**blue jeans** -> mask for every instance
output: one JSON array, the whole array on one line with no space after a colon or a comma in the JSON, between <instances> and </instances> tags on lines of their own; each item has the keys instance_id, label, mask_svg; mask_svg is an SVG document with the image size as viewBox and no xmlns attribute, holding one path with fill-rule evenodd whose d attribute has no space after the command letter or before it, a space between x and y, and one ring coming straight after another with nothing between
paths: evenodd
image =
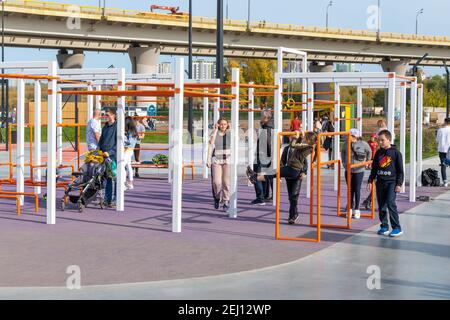
<instances>
[{"instance_id":1,"label":"blue jeans","mask_svg":"<svg viewBox=\"0 0 450 320\"><path fill-rule=\"evenodd\" d=\"M448 161L446 158L446 153L444 153L440 152L439 154L441 169L441 174L443 182L448 182L447 179L447 175L446 171L447 169Z\"/></svg>"},{"instance_id":2,"label":"blue jeans","mask_svg":"<svg viewBox=\"0 0 450 320\"><path fill-rule=\"evenodd\" d=\"M396 194L395 190L396 184L395 182L383 183L376 182L376 193L379 209L379 215L381 223L381 227L389 228L388 213L390 222L393 229L401 229L397 207L396 202Z\"/></svg>"},{"instance_id":3,"label":"blue jeans","mask_svg":"<svg viewBox=\"0 0 450 320\"><path fill-rule=\"evenodd\" d=\"M267 182L263 182L259 181L254 184L254 186L256 195L256 199L262 201L264 201L265 197L265 192L267 185L266 187ZM262 169L260 164L254 164L253 167L254 172L256 173L260 173Z\"/></svg>"}]
</instances>

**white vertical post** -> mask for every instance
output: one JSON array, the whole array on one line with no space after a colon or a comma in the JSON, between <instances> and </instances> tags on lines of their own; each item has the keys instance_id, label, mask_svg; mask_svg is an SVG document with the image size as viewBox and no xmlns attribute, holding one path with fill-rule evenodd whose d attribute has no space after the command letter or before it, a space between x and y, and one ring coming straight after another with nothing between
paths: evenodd
<instances>
[{"instance_id":1,"label":"white vertical post","mask_svg":"<svg viewBox=\"0 0 450 320\"><path fill-rule=\"evenodd\" d=\"M203 131L202 144L203 166L203 178L206 179L208 178L208 167L206 166L208 155L209 130L208 126L209 122L208 120L209 110L209 101L208 97L204 97L203 100ZM208 92L207 88L204 92Z\"/></svg>"},{"instance_id":2,"label":"white vertical post","mask_svg":"<svg viewBox=\"0 0 450 320\"><path fill-rule=\"evenodd\" d=\"M340 126L341 122L339 119L341 118L340 91L340 85L337 83L335 83L335 90L334 97L335 103L334 108L335 132L340 132L341 130ZM333 141L334 141L333 150L334 156L334 160L341 159L340 152L340 135L335 135ZM335 164L334 177L334 191L338 191L338 185L340 177L339 176L339 171Z\"/></svg>"},{"instance_id":3,"label":"white vertical post","mask_svg":"<svg viewBox=\"0 0 450 320\"><path fill-rule=\"evenodd\" d=\"M57 166L56 147L56 124L57 120L56 116L57 102L57 79L49 80L48 97L48 108L47 112L48 116L47 125L47 194L47 215L46 220L47 224L56 224L56 170ZM49 66L49 75L56 78L57 74L57 67L56 62L51 62Z\"/></svg>"},{"instance_id":4,"label":"white vertical post","mask_svg":"<svg viewBox=\"0 0 450 320\"><path fill-rule=\"evenodd\" d=\"M304 93L302 96L302 102L307 102L308 94L306 93L307 91L308 82L306 78L302 78L302 89L301 89ZM303 104L302 107L303 111L302 112L302 130L305 131L307 130L307 118L308 114L306 110L305 109L306 104ZM308 71L308 66L307 57L306 55L302 57L302 73L307 73Z\"/></svg>"},{"instance_id":5,"label":"white vertical post","mask_svg":"<svg viewBox=\"0 0 450 320\"><path fill-rule=\"evenodd\" d=\"M272 151L271 149L272 157L272 168L276 170L278 166L278 162L281 160L277 156L278 152L277 147L278 149L278 134L283 131L282 122L282 103L283 99L281 93L283 89L283 82L280 76L280 72L275 75L275 83L276 88L274 92L274 108L273 112L274 122L274 127L272 135ZM273 204L275 207L276 203L277 185L276 177L273 181Z\"/></svg>"},{"instance_id":6,"label":"white vertical post","mask_svg":"<svg viewBox=\"0 0 450 320\"><path fill-rule=\"evenodd\" d=\"M170 96L169 101L169 150L168 179L168 183L172 183L173 179L174 161L173 149L174 129L174 98Z\"/></svg>"},{"instance_id":7,"label":"white vertical post","mask_svg":"<svg viewBox=\"0 0 450 320\"><path fill-rule=\"evenodd\" d=\"M93 118L94 100L94 96L92 95L87 95L87 116L86 123L91 119ZM90 84L88 87L88 91L92 91L93 89L93 88Z\"/></svg>"},{"instance_id":8,"label":"white vertical post","mask_svg":"<svg viewBox=\"0 0 450 320\"><path fill-rule=\"evenodd\" d=\"M249 165L253 168L254 160L254 111L253 111L255 107L254 98L254 88L249 88L248 93L248 98L249 102L248 107L250 109L248 113L248 130L247 134L248 144L248 161ZM251 85L254 82L250 82Z\"/></svg>"},{"instance_id":9,"label":"white vertical post","mask_svg":"<svg viewBox=\"0 0 450 320\"><path fill-rule=\"evenodd\" d=\"M362 106L363 100L363 92L361 87L357 87L357 116L355 116L359 119L357 123L358 123L358 129L361 135L363 134L363 120L362 122L363 114L363 104Z\"/></svg>"},{"instance_id":10,"label":"white vertical post","mask_svg":"<svg viewBox=\"0 0 450 320\"><path fill-rule=\"evenodd\" d=\"M220 98L216 98L213 105L213 122L215 125L218 121L220 117L220 110L219 112L220 106ZM217 90L217 93L220 93L220 90Z\"/></svg>"},{"instance_id":11,"label":"white vertical post","mask_svg":"<svg viewBox=\"0 0 450 320\"><path fill-rule=\"evenodd\" d=\"M56 133L57 131L57 146L56 144L57 152L57 157L58 165L61 165L63 161L63 140L62 133L63 129L61 126L57 126ZM61 124L63 123L62 110L62 94L58 93L57 92L56 111L56 123ZM58 85L56 90L60 91L61 89Z\"/></svg>"},{"instance_id":12,"label":"white vertical post","mask_svg":"<svg viewBox=\"0 0 450 320\"><path fill-rule=\"evenodd\" d=\"M237 218L237 203L238 181L238 171L239 149L239 105L240 96L239 98L240 76L240 68L232 68L232 95L234 95L231 105L231 170L231 174L230 197L229 218Z\"/></svg>"},{"instance_id":13,"label":"white vertical post","mask_svg":"<svg viewBox=\"0 0 450 320\"><path fill-rule=\"evenodd\" d=\"M421 181L422 164L423 156L423 85L421 84L419 85L418 86L418 106L417 115L418 113L417 120L417 174L417 186L422 186Z\"/></svg>"},{"instance_id":14,"label":"white vertical post","mask_svg":"<svg viewBox=\"0 0 450 320\"><path fill-rule=\"evenodd\" d=\"M307 108L307 104L304 103L307 102L308 96L307 89L308 91L308 82L306 79L302 79L302 89L301 89L304 94L302 94L302 103L303 101L302 108L302 121L301 119L302 127L302 131L307 131L307 121L308 115ZM305 72L307 71L302 71Z\"/></svg>"},{"instance_id":15,"label":"white vertical post","mask_svg":"<svg viewBox=\"0 0 450 320\"><path fill-rule=\"evenodd\" d=\"M403 157L402 156L403 162L403 168L405 168L406 164L406 159L405 154L406 156L406 100L407 100L406 96L407 92L406 87L406 83L402 81L400 89L400 151ZM402 189L401 193L405 193L405 183L403 183Z\"/></svg>"},{"instance_id":16,"label":"white vertical post","mask_svg":"<svg viewBox=\"0 0 450 320\"><path fill-rule=\"evenodd\" d=\"M416 158L417 128L417 82L413 81L411 84L411 99L410 132L410 168L409 179L410 181L409 186L410 202L416 202Z\"/></svg>"},{"instance_id":17,"label":"white vertical post","mask_svg":"<svg viewBox=\"0 0 450 320\"><path fill-rule=\"evenodd\" d=\"M117 167L116 190L117 191L116 198L116 211L120 212L124 211L125 199L125 184L126 176L125 169L124 152L124 148L125 120L125 96L119 96L117 102L117 160ZM118 90L122 91L126 90L126 84L125 69L121 67L118 71Z\"/></svg>"},{"instance_id":18,"label":"white vertical post","mask_svg":"<svg viewBox=\"0 0 450 320\"><path fill-rule=\"evenodd\" d=\"M173 138L173 144L171 145L173 158L173 178L171 190L172 196L172 232L179 233L181 232L182 217L182 190L183 148L182 137L183 139L183 113L184 91L184 59L182 58L176 60L175 85L175 93L173 109L173 119L174 123Z\"/></svg>"},{"instance_id":19,"label":"white vertical post","mask_svg":"<svg viewBox=\"0 0 450 320\"><path fill-rule=\"evenodd\" d=\"M395 138L395 106L396 100L395 96L396 92L396 74L394 73L390 73L389 75L388 86L388 103L387 122L388 130L391 132L392 136L392 141L394 144Z\"/></svg>"},{"instance_id":20,"label":"white vertical post","mask_svg":"<svg viewBox=\"0 0 450 320\"><path fill-rule=\"evenodd\" d=\"M17 124L16 128L17 134L17 139L16 162L17 165L16 170L16 188L17 192L24 192L24 188L25 154L24 146L25 142L25 83L24 79L17 79ZM24 197L19 195L20 199L20 205L23 206L24 204Z\"/></svg>"},{"instance_id":21,"label":"white vertical post","mask_svg":"<svg viewBox=\"0 0 450 320\"><path fill-rule=\"evenodd\" d=\"M314 105L314 83L310 80L308 80L307 83L307 102L306 106L307 110L307 116L305 120L306 124L305 132L306 131L313 131L313 121L314 109L313 111ZM309 165L307 169L307 192L306 194L307 198L310 198L311 192L311 169L310 171L311 166ZM313 159L309 155L307 159L309 164L310 164Z\"/></svg>"},{"instance_id":22,"label":"white vertical post","mask_svg":"<svg viewBox=\"0 0 450 320\"><path fill-rule=\"evenodd\" d=\"M97 109L101 109L101 102L100 102L102 98L100 95L96 95L95 98L95 108ZM101 91L102 87L101 85L97 85L95 88L96 91Z\"/></svg>"},{"instance_id":23,"label":"white vertical post","mask_svg":"<svg viewBox=\"0 0 450 320\"><path fill-rule=\"evenodd\" d=\"M33 170L34 178L34 182L41 182L42 171L40 167L41 163L41 110L41 84L39 80L34 81L34 106L35 104L34 113L34 147L33 154L34 152L33 164L37 168ZM41 193L41 186L36 186L33 191L37 194Z\"/></svg>"}]
</instances>

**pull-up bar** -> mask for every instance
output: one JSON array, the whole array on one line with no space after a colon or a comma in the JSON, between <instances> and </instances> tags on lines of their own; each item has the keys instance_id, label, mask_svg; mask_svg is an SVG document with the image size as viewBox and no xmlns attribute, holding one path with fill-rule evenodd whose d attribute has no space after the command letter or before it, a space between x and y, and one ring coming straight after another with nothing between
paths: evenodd
<instances>
[{"instance_id":1,"label":"pull-up bar","mask_svg":"<svg viewBox=\"0 0 450 320\"><path fill-rule=\"evenodd\" d=\"M47 76L33 75L15 74L0 74L0 78L20 79L41 80L56 80L60 79L59 77Z\"/></svg>"}]
</instances>

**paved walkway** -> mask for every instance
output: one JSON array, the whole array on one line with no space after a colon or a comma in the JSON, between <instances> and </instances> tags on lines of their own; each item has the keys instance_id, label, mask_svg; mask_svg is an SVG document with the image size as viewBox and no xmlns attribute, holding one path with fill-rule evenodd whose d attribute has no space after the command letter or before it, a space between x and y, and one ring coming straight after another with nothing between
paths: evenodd
<instances>
[{"instance_id":1,"label":"paved walkway","mask_svg":"<svg viewBox=\"0 0 450 320\"><path fill-rule=\"evenodd\" d=\"M371 228L348 239L294 262L259 270L219 276L181 280L119 285L84 287L80 290L70 290L63 288L4 288L0 290L0 299L183 299L450 299L450 232L450 211L448 207L450 200L450 191L431 202L422 204L401 217L405 235L397 240L375 235L376 227ZM381 289L369 290L366 285L369 276L366 272L370 265L377 265L381 271Z\"/></svg>"}]
</instances>

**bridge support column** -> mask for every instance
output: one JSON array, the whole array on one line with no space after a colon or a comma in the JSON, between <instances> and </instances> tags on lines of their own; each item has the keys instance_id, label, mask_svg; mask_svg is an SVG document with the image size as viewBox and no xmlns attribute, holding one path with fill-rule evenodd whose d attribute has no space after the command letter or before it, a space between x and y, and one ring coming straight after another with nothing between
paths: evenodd
<instances>
[{"instance_id":1,"label":"bridge support column","mask_svg":"<svg viewBox=\"0 0 450 320\"><path fill-rule=\"evenodd\" d=\"M83 67L85 56L82 50L77 49L73 50L73 53L69 53L66 49L62 49L58 51L57 58L58 64L60 69L79 69Z\"/></svg>"},{"instance_id":2,"label":"bridge support column","mask_svg":"<svg viewBox=\"0 0 450 320\"><path fill-rule=\"evenodd\" d=\"M332 62L318 63L320 62L312 62L309 68L311 73L312 72L333 72L334 66ZM314 92L331 92L331 85L328 83L316 83L314 86ZM314 98L320 100L333 100L334 95L332 94L325 94L327 95L320 94L316 94L315 93Z\"/></svg>"},{"instance_id":3,"label":"bridge support column","mask_svg":"<svg viewBox=\"0 0 450 320\"><path fill-rule=\"evenodd\" d=\"M132 74L156 74L158 71L157 67L159 59L160 53L160 46L141 47L137 46L133 46L127 49L132 65ZM137 87L136 90L147 90L152 89L147 87ZM137 103L136 106L148 106L148 103ZM145 99L145 97L136 97L137 100L141 100Z\"/></svg>"},{"instance_id":4,"label":"bridge support column","mask_svg":"<svg viewBox=\"0 0 450 320\"><path fill-rule=\"evenodd\" d=\"M405 76L408 69L410 60L406 59L397 61L392 61L386 59L380 62L383 72L394 72L398 75ZM395 110L396 114L400 113L401 105L401 88L396 89ZM387 91L386 89L384 110L384 114L387 114L388 98Z\"/></svg>"}]
</instances>

